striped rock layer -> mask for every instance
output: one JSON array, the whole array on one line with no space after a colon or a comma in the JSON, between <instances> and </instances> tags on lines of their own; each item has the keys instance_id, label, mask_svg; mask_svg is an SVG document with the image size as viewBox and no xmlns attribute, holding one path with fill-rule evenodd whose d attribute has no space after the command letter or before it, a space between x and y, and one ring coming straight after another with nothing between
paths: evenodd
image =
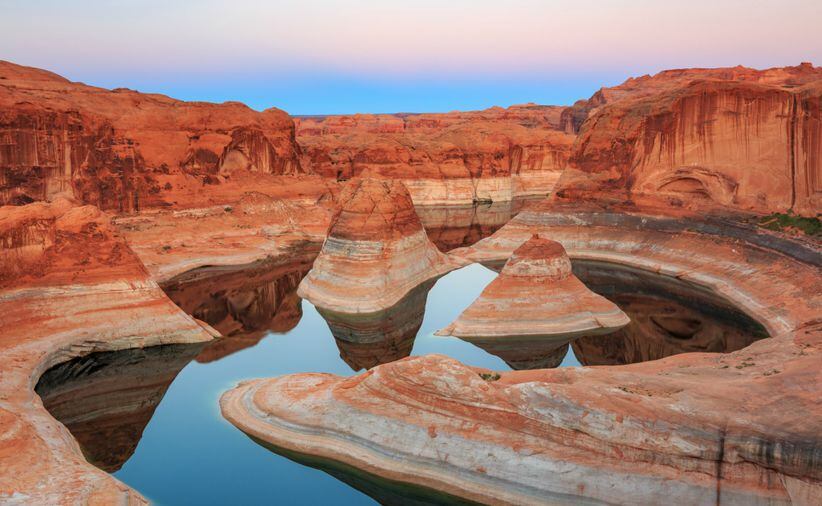
<instances>
[{"instance_id":1,"label":"striped rock layer","mask_svg":"<svg viewBox=\"0 0 822 506\"><path fill-rule=\"evenodd\" d=\"M384 310L398 303L409 291L426 281L440 276L464 264L449 259L430 242L414 209L409 193L401 182L375 179L354 179L344 188L341 195L341 209L332 221L331 228L319 255L307 277L300 284L298 295L319 307L343 313L369 313Z\"/></svg>"},{"instance_id":2,"label":"striped rock layer","mask_svg":"<svg viewBox=\"0 0 822 506\"><path fill-rule=\"evenodd\" d=\"M594 335L612 332L628 324L630 320L617 306L603 297L589 290L571 271L571 261L560 243L534 235L517 249L505 265L497 278L488 285L477 299L449 326L437 332L438 335L452 335L463 338L477 338L527 336L542 336L566 339L583 335Z\"/></svg>"}]
</instances>

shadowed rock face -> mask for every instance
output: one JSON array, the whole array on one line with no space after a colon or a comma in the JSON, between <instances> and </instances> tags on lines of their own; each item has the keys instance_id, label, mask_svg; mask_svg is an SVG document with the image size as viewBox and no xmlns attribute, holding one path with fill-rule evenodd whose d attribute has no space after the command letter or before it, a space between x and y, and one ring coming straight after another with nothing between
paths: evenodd
<instances>
[{"instance_id":1,"label":"shadowed rock face","mask_svg":"<svg viewBox=\"0 0 822 506\"><path fill-rule=\"evenodd\" d=\"M298 295L309 300L317 307L347 314L379 312L397 304L407 293L420 284L465 264L451 260L440 252L428 239L414 208L410 195L401 182L366 178L351 180L343 190L340 197L340 210L332 221L328 236L312 269L300 285Z\"/></svg>"},{"instance_id":2,"label":"shadowed rock face","mask_svg":"<svg viewBox=\"0 0 822 506\"><path fill-rule=\"evenodd\" d=\"M473 338L545 337L567 343L568 338L611 332L627 324L629 319L616 305L601 296L590 291L573 274L569 257L560 243L534 235L516 249L499 274L483 291L481 295L449 326L436 334Z\"/></svg>"},{"instance_id":3,"label":"shadowed rock face","mask_svg":"<svg viewBox=\"0 0 822 506\"><path fill-rule=\"evenodd\" d=\"M469 206L423 206L415 208L417 213L429 239L441 252L447 252L460 247L469 246L484 238L489 236L501 227L514 216L521 206L519 200L510 202L495 202L491 204L480 204Z\"/></svg>"},{"instance_id":4,"label":"shadowed rock face","mask_svg":"<svg viewBox=\"0 0 822 506\"><path fill-rule=\"evenodd\" d=\"M411 291L400 302L388 309L380 312L367 314L345 314L318 308L319 312L326 321L336 341L342 359L355 371L372 367L404 358L410 355L415 339L423 321L428 292L435 285L435 280L429 280Z\"/></svg>"},{"instance_id":5,"label":"shadowed rock face","mask_svg":"<svg viewBox=\"0 0 822 506\"><path fill-rule=\"evenodd\" d=\"M292 121L286 113L275 108L257 112L237 102L218 104L179 101L158 94L145 94L125 89L108 90L71 82L49 72L0 61L0 206L48 199L60 192L69 192L84 203L93 204L105 210L132 212L143 208L173 205L183 195L202 192L204 186L222 185L239 173L255 172L258 180L272 175L301 173Z\"/></svg>"},{"instance_id":6,"label":"shadowed rock face","mask_svg":"<svg viewBox=\"0 0 822 506\"><path fill-rule=\"evenodd\" d=\"M568 168L557 185L557 194L573 199L588 198L602 202L617 202L650 200L680 207L745 209L761 213L792 210L814 217L822 204L822 129L820 125L820 101L822 97L822 69L808 64L795 67L775 68L761 71L745 68L671 70L630 80L613 88L603 88L587 101L581 101L562 113L562 128L579 133L570 157Z\"/></svg>"},{"instance_id":7,"label":"shadowed rock face","mask_svg":"<svg viewBox=\"0 0 822 506\"><path fill-rule=\"evenodd\" d=\"M252 268L202 268L174 278L164 285L164 290L171 300L192 316L207 323L221 333L222 338L208 344L197 358L197 362L210 362L255 345L270 332L283 333L295 328L302 316L301 300L296 293L299 283L307 273L317 253L317 247L307 247L275 264L265 261Z\"/></svg>"},{"instance_id":8,"label":"shadowed rock face","mask_svg":"<svg viewBox=\"0 0 822 506\"><path fill-rule=\"evenodd\" d=\"M632 320L627 326L611 334L600 336L579 338L571 343L577 359L584 365L619 365L656 360L681 353L698 352L726 353L739 350L769 335L762 326L717 295L689 284L623 267L582 261L575 263L575 272L590 288L614 301Z\"/></svg>"},{"instance_id":9,"label":"shadowed rock face","mask_svg":"<svg viewBox=\"0 0 822 506\"><path fill-rule=\"evenodd\" d=\"M435 114L396 114L307 117L296 118L298 140L303 151L302 164L318 174L340 180L369 175L402 180L408 188L416 204L467 204L480 200L507 201L522 195L547 195L552 189L565 165L574 136L557 129L562 108L529 104L505 109L497 107L482 111Z\"/></svg>"},{"instance_id":10,"label":"shadowed rock face","mask_svg":"<svg viewBox=\"0 0 822 506\"><path fill-rule=\"evenodd\" d=\"M36 390L48 412L69 429L89 462L109 473L119 470L135 451L143 432L168 388L182 368L198 354L203 345L167 345L125 351L96 353L84 356L56 366L44 373L37 384Z\"/></svg>"}]
</instances>

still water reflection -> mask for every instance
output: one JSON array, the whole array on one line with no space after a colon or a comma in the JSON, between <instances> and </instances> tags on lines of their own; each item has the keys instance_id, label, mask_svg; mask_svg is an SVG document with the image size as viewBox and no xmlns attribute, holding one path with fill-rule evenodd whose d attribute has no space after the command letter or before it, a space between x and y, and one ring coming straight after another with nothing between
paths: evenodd
<instances>
[{"instance_id":1,"label":"still water reflection","mask_svg":"<svg viewBox=\"0 0 822 506\"><path fill-rule=\"evenodd\" d=\"M43 376L37 388L47 408L74 433L88 459L160 504L361 504L373 502L370 496L385 502L423 503L441 499L417 490L399 489L360 475L355 471L290 455L307 466L270 452L221 419L217 401L220 394L242 379L311 371L347 374L410 355L442 352L467 364L499 370L581 365L624 364L690 351L724 351L740 348L765 335L761 327L718 297L675 280L606 264L575 262L575 273L594 290L616 302L633 319L631 325L612 335L566 341L523 340L470 343L453 337L433 337L433 332L449 323L474 300L497 273L480 265L472 265L416 289L393 308L378 314L358 318L322 311L295 296L296 287L310 266L312 255L295 256L292 262L241 273L202 271L167 287L169 295L183 308L229 337L202 346L170 346L91 355L54 367Z\"/></svg>"}]
</instances>

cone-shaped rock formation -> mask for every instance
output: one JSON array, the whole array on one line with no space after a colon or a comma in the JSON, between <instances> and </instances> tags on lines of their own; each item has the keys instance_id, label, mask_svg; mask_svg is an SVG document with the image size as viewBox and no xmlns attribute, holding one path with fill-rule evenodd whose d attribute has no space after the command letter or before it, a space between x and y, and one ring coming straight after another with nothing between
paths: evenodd
<instances>
[{"instance_id":1,"label":"cone-shaped rock formation","mask_svg":"<svg viewBox=\"0 0 822 506\"><path fill-rule=\"evenodd\" d=\"M486 287L478 298L449 326L441 330L436 334L470 338L475 337L549 336L565 338L607 333L627 325L630 320L615 304L589 290L572 272L570 259L560 243L534 235L516 250L503 268L499 276Z\"/></svg>"},{"instance_id":2,"label":"cone-shaped rock formation","mask_svg":"<svg viewBox=\"0 0 822 506\"><path fill-rule=\"evenodd\" d=\"M366 178L353 180L342 190L340 211L334 218L321 252L308 276L300 284L298 294L319 307L343 313L369 313L384 310L396 304L412 289L424 282L442 275L462 265L446 257L429 240L414 209L409 193L402 182Z\"/></svg>"}]
</instances>

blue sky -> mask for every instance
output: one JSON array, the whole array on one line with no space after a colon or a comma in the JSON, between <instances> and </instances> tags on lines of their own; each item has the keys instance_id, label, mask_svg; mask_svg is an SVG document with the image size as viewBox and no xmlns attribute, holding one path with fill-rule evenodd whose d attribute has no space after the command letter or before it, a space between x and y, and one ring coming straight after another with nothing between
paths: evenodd
<instances>
[{"instance_id":1,"label":"blue sky","mask_svg":"<svg viewBox=\"0 0 822 506\"><path fill-rule=\"evenodd\" d=\"M822 38L819 34L822 4L819 0L695 0L681 1L623 0L315 0L177 0L0 0L0 58L52 70L74 80L107 87L126 87L193 100L239 100L259 110L274 105L294 114L460 110L527 102L566 104L590 96L599 86L616 84L629 77L671 68L745 65L759 68L822 61Z\"/></svg>"}]
</instances>

